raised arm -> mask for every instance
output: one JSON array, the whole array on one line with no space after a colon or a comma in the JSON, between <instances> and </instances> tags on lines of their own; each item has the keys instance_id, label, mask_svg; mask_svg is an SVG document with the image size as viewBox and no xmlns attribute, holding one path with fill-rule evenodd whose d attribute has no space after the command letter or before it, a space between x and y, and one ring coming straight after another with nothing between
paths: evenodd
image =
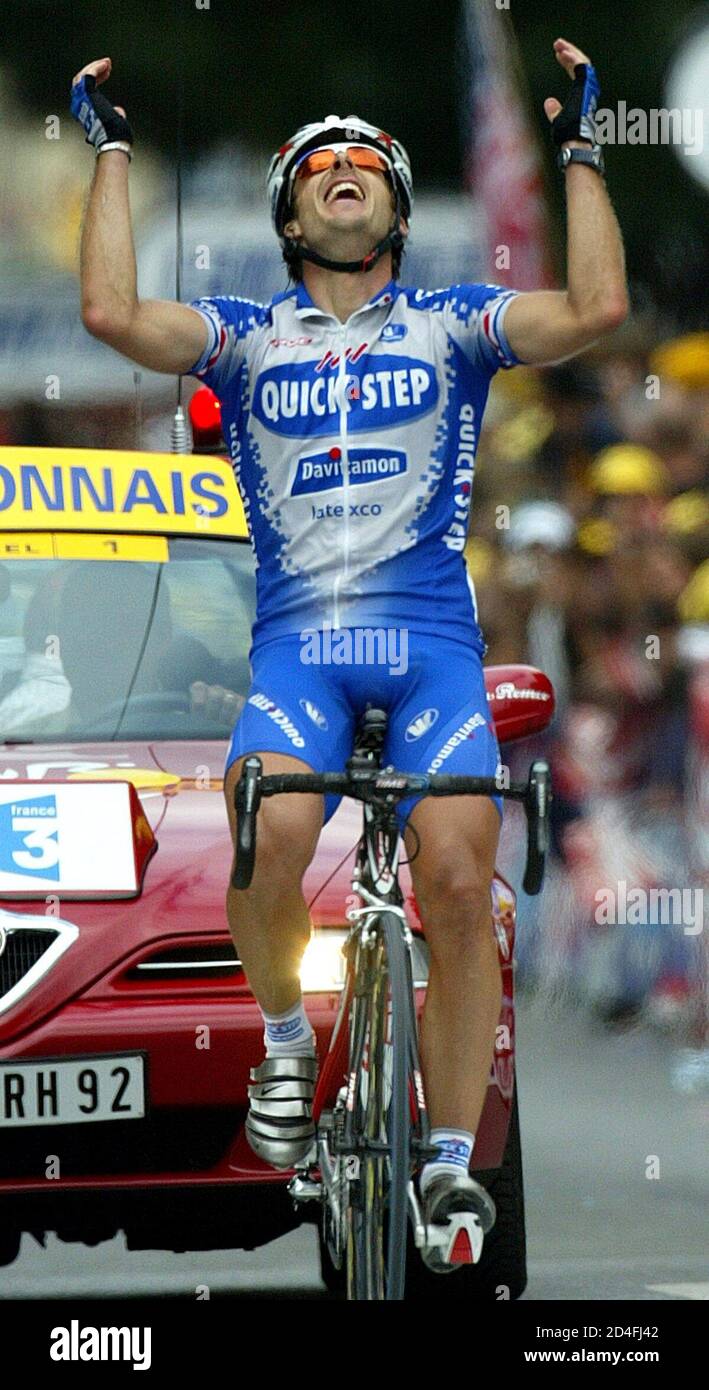
<instances>
[{"instance_id":1,"label":"raised arm","mask_svg":"<svg viewBox=\"0 0 709 1390\"><path fill-rule=\"evenodd\" d=\"M573 162L565 170L567 210L567 289L563 291L537 291L521 294L510 303L505 320L505 331L512 349L524 363L541 364L560 361L584 350L605 333L620 325L627 317L629 305L622 238L603 178L592 168ZM557 59L572 79L578 64L590 65L590 59L565 40L559 39L553 44ZM549 97L544 104L548 119L553 122L563 108L557 100ZM570 138L563 145L589 149L589 142Z\"/></svg>"},{"instance_id":2,"label":"raised arm","mask_svg":"<svg viewBox=\"0 0 709 1390\"><path fill-rule=\"evenodd\" d=\"M102 94L95 98L91 81L80 88L81 79L94 77L98 87L111 73L111 60L107 58L90 63L75 76L72 108L86 130L89 141L98 148L106 142L120 146L98 154L82 232L80 272L82 321L89 332L143 367L166 373L187 372L206 347L207 331L203 318L190 307L169 301L138 299L136 262L131 223L128 185L131 135L122 107L111 108Z\"/></svg>"}]
</instances>

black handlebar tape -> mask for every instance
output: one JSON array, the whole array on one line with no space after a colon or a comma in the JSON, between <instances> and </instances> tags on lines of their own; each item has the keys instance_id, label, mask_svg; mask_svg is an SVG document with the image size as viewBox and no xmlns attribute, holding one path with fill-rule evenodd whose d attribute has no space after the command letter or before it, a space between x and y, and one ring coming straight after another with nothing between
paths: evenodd
<instances>
[{"instance_id":1,"label":"black handlebar tape","mask_svg":"<svg viewBox=\"0 0 709 1390\"><path fill-rule=\"evenodd\" d=\"M549 810L551 802L551 783L549 766L543 761L539 761L532 764L530 771L527 800L525 806L527 814L527 859L523 883L524 891L531 896L538 894L542 886L549 843Z\"/></svg>"},{"instance_id":2,"label":"black handlebar tape","mask_svg":"<svg viewBox=\"0 0 709 1390\"><path fill-rule=\"evenodd\" d=\"M525 800L528 791L527 784L512 784L506 788L501 786L494 777L476 777L464 775L445 774L430 778L429 794L435 796L447 796L457 794L473 794L491 796L499 795L518 800Z\"/></svg>"},{"instance_id":3,"label":"black handlebar tape","mask_svg":"<svg viewBox=\"0 0 709 1390\"><path fill-rule=\"evenodd\" d=\"M250 886L253 874L256 845L256 817L260 801L261 761L255 757L249 757L246 761L236 788L235 798L236 818L236 852L234 868L232 876L232 884L235 889L244 889Z\"/></svg>"},{"instance_id":4,"label":"black handlebar tape","mask_svg":"<svg viewBox=\"0 0 709 1390\"><path fill-rule=\"evenodd\" d=\"M328 792L357 798L359 788L371 788L376 782L382 792L400 790L402 797L424 792L428 795L443 796L458 794L500 795L519 800L525 800L528 794L528 784L518 783L502 789L494 778L449 775L433 776L414 774L400 788L395 785L397 774L389 775L383 770L357 778L345 773L309 774L272 774L261 778L260 796L268 796L293 792L311 793L315 794Z\"/></svg>"}]
</instances>

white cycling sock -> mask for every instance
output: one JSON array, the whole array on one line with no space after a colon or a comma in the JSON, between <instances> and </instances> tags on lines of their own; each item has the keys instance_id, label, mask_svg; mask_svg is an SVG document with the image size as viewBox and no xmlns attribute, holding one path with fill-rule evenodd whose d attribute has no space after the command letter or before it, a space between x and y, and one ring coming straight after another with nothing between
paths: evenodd
<instances>
[{"instance_id":1,"label":"white cycling sock","mask_svg":"<svg viewBox=\"0 0 709 1390\"><path fill-rule=\"evenodd\" d=\"M261 1010L264 1021L264 1041L267 1057L290 1056L302 1057L315 1055L315 1036L308 1020L301 997L297 1003L284 1013L272 1016Z\"/></svg>"},{"instance_id":2,"label":"white cycling sock","mask_svg":"<svg viewBox=\"0 0 709 1390\"><path fill-rule=\"evenodd\" d=\"M419 1183L422 1196L432 1180L442 1174L459 1173L468 1176L470 1158L474 1149L475 1135L462 1129L436 1127L431 1129L430 1142L439 1149L439 1156L426 1162L422 1170Z\"/></svg>"}]
</instances>

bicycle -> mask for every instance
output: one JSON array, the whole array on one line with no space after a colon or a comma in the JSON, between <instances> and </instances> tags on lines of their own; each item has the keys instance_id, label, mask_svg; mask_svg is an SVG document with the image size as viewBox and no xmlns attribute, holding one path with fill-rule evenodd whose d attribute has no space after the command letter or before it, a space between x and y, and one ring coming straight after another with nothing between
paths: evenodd
<instances>
[{"instance_id":1,"label":"bicycle","mask_svg":"<svg viewBox=\"0 0 709 1390\"><path fill-rule=\"evenodd\" d=\"M351 928L345 943L346 973L339 1011L314 1098L315 1146L288 1186L295 1203L319 1202L323 1237L335 1270L345 1269L347 1298L358 1301L401 1301L405 1295L408 1215L417 1249L427 1242L450 1246L449 1227L425 1228L413 1181L415 1170L438 1151L432 1147L419 1055L411 953L412 937L398 880L399 834L395 805L413 795L502 795L522 802L527 816L527 858L523 886L529 895L541 888L549 839L550 769L544 760L532 762L527 782L501 787L494 778L402 773L380 764L387 719L384 711L367 707L345 773L263 775L259 757L247 756L235 792L237 827L233 887L247 888L252 879L256 848L256 819L262 797L290 793L331 793L363 802L363 832L357 850L351 888L362 904L347 911ZM479 1258L483 1235L471 1216L467 1225L471 1259ZM333 1095L337 1097L331 1109L324 1108Z\"/></svg>"}]
</instances>

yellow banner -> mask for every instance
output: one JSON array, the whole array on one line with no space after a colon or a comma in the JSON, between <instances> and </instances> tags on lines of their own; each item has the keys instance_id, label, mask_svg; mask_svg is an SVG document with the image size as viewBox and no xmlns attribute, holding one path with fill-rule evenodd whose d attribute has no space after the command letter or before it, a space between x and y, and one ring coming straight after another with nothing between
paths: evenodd
<instances>
[{"instance_id":1,"label":"yellow banner","mask_svg":"<svg viewBox=\"0 0 709 1390\"><path fill-rule=\"evenodd\" d=\"M53 542L54 538L47 534L16 533L0 534L0 560L23 559L52 559L55 555Z\"/></svg>"},{"instance_id":2,"label":"yellow banner","mask_svg":"<svg viewBox=\"0 0 709 1390\"><path fill-rule=\"evenodd\" d=\"M53 536L54 553L57 558L153 562L167 562L169 558L169 547L167 538L163 536L136 536L93 534L60 533Z\"/></svg>"},{"instance_id":3,"label":"yellow banner","mask_svg":"<svg viewBox=\"0 0 709 1390\"><path fill-rule=\"evenodd\" d=\"M102 450L0 446L0 527L4 531L89 531L244 538L248 534L242 505L231 465L221 457Z\"/></svg>"},{"instance_id":4,"label":"yellow banner","mask_svg":"<svg viewBox=\"0 0 709 1390\"><path fill-rule=\"evenodd\" d=\"M169 558L169 544L166 536L128 536L119 534L105 535L98 533L54 533L0 533L0 561L15 559L81 559L148 562L167 562Z\"/></svg>"}]
</instances>

